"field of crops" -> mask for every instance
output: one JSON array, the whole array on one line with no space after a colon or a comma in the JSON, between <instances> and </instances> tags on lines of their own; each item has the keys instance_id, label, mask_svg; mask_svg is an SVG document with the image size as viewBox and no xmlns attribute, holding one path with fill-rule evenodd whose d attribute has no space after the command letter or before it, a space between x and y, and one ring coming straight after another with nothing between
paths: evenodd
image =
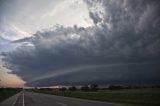
<instances>
[{"instance_id":1,"label":"field of crops","mask_svg":"<svg viewBox=\"0 0 160 106\"><path fill-rule=\"evenodd\" d=\"M160 89L158 88L148 88L144 89L131 89L115 90L106 90L94 92L90 92L74 91L35 91L38 92L50 94L62 96L73 97L85 99L95 100L102 101L112 102L126 104L135 104L151 106L160 106Z\"/></svg>"}]
</instances>

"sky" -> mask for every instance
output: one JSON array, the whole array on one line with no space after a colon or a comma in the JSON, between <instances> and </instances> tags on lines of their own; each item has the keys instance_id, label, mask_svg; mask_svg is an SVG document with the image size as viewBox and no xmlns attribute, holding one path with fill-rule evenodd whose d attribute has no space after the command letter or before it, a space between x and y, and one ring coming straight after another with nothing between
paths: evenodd
<instances>
[{"instance_id":1,"label":"sky","mask_svg":"<svg viewBox=\"0 0 160 106\"><path fill-rule=\"evenodd\" d=\"M160 85L160 5L160 0L33 0L0 0L0 80L0 86L10 86L14 87L23 86L41 86L64 85L79 85L95 83L103 85L112 84L137 84Z\"/></svg>"}]
</instances>

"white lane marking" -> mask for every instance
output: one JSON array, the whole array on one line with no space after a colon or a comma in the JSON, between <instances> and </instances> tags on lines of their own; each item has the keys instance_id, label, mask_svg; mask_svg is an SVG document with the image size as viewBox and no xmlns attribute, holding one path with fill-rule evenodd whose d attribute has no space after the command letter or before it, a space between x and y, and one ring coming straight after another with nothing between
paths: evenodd
<instances>
[{"instance_id":1,"label":"white lane marking","mask_svg":"<svg viewBox=\"0 0 160 106\"><path fill-rule=\"evenodd\" d=\"M65 106L69 106L70 105L63 104L65 103L58 102L58 104Z\"/></svg>"},{"instance_id":2,"label":"white lane marking","mask_svg":"<svg viewBox=\"0 0 160 106\"><path fill-rule=\"evenodd\" d=\"M18 96L17 99L13 102L12 106L14 106L16 103L18 99Z\"/></svg>"},{"instance_id":3,"label":"white lane marking","mask_svg":"<svg viewBox=\"0 0 160 106\"><path fill-rule=\"evenodd\" d=\"M24 89L23 92L23 106L25 106L24 101Z\"/></svg>"},{"instance_id":4,"label":"white lane marking","mask_svg":"<svg viewBox=\"0 0 160 106\"><path fill-rule=\"evenodd\" d=\"M17 99L13 102L12 106L14 106L16 104L17 100Z\"/></svg>"},{"instance_id":5,"label":"white lane marking","mask_svg":"<svg viewBox=\"0 0 160 106\"><path fill-rule=\"evenodd\" d=\"M16 103L18 99L18 96L17 99L13 102L12 106L14 106Z\"/></svg>"},{"instance_id":6,"label":"white lane marking","mask_svg":"<svg viewBox=\"0 0 160 106\"><path fill-rule=\"evenodd\" d=\"M21 94L17 94L17 98L16 99L13 103L12 106L15 106L16 103L20 95Z\"/></svg>"}]
</instances>

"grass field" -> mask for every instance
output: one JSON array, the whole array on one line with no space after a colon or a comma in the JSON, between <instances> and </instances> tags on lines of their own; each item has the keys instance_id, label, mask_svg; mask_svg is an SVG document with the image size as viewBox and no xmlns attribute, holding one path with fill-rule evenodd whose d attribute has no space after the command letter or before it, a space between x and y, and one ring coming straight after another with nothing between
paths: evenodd
<instances>
[{"instance_id":1,"label":"grass field","mask_svg":"<svg viewBox=\"0 0 160 106\"><path fill-rule=\"evenodd\" d=\"M85 99L95 100L102 101L112 102L128 104L136 104L150 106L160 106L160 89L158 88L150 88L146 89L131 89L115 90L109 90L93 92L89 92L75 91L35 91L38 92L50 94L62 96L73 97Z\"/></svg>"},{"instance_id":2,"label":"grass field","mask_svg":"<svg viewBox=\"0 0 160 106\"><path fill-rule=\"evenodd\" d=\"M0 102L15 94L19 92L19 90L13 90L9 91L11 90L7 91L8 90L4 91L0 91Z\"/></svg>"}]
</instances>

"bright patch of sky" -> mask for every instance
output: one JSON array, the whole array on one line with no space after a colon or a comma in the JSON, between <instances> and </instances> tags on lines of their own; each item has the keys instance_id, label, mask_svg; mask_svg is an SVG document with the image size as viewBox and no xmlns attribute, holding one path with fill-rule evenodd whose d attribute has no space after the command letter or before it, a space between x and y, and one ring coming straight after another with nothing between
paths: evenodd
<instances>
[{"instance_id":1,"label":"bright patch of sky","mask_svg":"<svg viewBox=\"0 0 160 106\"><path fill-rule=\"evenodd\" d=\"M5 1L2 5L2 10L0 18L0 36L6 39L11 40L15 40L31 36L38 31L51 28L55 25L62 25L66 27L68 26L72 26L76 25L82 27L87 27L92 25L93 23L89 16L89 11L86 4L83 0L63 0L65 1L59 0L33 0L15 0L11 1Z\"/></svg>"}]
</instances>

